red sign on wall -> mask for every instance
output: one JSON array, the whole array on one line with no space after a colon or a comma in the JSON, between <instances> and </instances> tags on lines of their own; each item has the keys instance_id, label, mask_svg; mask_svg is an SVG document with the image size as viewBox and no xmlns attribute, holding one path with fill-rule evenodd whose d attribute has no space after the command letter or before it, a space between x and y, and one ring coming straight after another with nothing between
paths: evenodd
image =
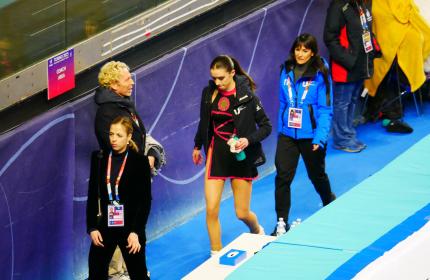
<instances>
[{"instance_id":1,"label":"red sign on wall","mask_svg":"<svg viewBox=\"0 0 430 280\"><path fill-rule=\"evenodd\" d=\"M66 92L75 87L75 82L74 59L74 50L70 49L48 60L48 67L47 71L48 79L48 100L58 96Z\"/></svg>"}]
</instances>

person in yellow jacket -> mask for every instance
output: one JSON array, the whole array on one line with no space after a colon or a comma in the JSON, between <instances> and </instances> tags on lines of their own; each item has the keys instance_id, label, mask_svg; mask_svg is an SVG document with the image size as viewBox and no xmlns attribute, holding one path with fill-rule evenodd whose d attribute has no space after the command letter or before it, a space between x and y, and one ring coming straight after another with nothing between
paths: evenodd
<instances>
[{"instance_id":1,"label":"person in yellow jacket","mask_svg":"<svg viewBox=\"0 0 430 280\"><path fill-rule=\"evenodd\" d=\"M370 96L377 96L369 103L369 110L372 118L377 118L379 113L382 113L382 117L389 119L390 121L386 123L388 131L402 132L412 132L412 128L399 120L402 118L402 110L400 101L391 102L399 96L397 85L398 80L403 84L408 85L411 91L415 91L421 87L425 82L424 63L425 59L430 55L430 27L420 14L419 10L413 0L381 0L372 2L373 30L377 38L382 51L382 57L374 60L374 76L365 82L365 87L368 89Z\"/></svg>"}]
</instances>

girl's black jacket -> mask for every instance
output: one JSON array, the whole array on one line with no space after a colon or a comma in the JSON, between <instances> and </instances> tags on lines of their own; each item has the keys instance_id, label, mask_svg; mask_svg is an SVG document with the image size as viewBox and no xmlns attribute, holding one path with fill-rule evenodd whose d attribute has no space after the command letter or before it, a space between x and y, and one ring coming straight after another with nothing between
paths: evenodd
<instances>
[{"instance_id":1,"label":"girl's black jacket","mask_svg":"<svg viewBox=\"0 0 430 280\"><path fill-rule=\"evenodd\" d=\"M124 220L125 224L124 229L127 233L134 232L146 241L145 229L151 206L151 184L149 163L147 157L137 153L129 149L127 161L119 185L120 204L124 204ZM96 151L92 153L91 162L91 167L86 214L87 220L87 232L89 233L94 230L100 230L102 233L108 231L107 222L107 205L110 204L106 184L106 176L107 164L109 153ZM98 193L100 193L102 218L97 220L98 208ZM115 189L115 178L111 178L113 196Z\"/></svg>"},{"instance_id":2,"label":"girl's black jacket","mask_svg":"<svg viewBox=\"0 0 430 280\"><path fill-rule=\"evenodd\" d=\"M249 142L249 146L245 149L246 159L258 166L264 163L265 157L260 142L267 137L271 133L272 127L270 121L265 112L260 100L252 91L248 79L244 76L235 74L234 79L236 83L236 96L234 105L234 112L233 116L234 124L237 130L237 135L239 138L243 137L247 138ZM212 138L213 134L213 128L210 121L211 106L213 93L216 89L216 85L213 81L209 81L209 85L203 89L200 108L200 120L197 132L194 139L195 144L194 147L200 150L203 144L206 155L209 147L209 142Z\"/></svg>"}]
</instances>

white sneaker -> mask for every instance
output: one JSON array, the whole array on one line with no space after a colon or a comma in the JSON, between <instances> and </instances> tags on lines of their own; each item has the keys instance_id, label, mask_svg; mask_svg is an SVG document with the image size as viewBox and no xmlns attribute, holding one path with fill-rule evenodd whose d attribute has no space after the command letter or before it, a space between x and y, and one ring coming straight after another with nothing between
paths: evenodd
<instances>
[{"instance_id":1,"label":"white sneaker","mask_svg":"<svg viewBox=\"0 0 430 280\"><path fill-rule=\"evenodd\" d=\"M211 257L214 256L220 252L221 251L211 250L210 251L210 255Z\"/></svg>"},{"instance_id":2,"label":"white sneaker","mask_svg":"<svg viewBox=\"0 0 430 280\"><path fill-rule=\"evenodd\" d=\"M264 229L260 224L259 226L259 230L258 234L261 235L265 235L265 233Z\"/></svg>"}]
</instances>

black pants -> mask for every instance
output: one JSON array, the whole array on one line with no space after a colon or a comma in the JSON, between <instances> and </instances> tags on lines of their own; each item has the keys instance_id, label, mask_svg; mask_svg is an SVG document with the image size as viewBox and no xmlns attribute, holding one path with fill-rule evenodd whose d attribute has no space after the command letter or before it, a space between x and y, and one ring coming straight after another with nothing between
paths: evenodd
<instances>
[{"instance_id":1,"label":"black pants","mask_svg":"<svg viewBox=\"0 0 430 280\"><path fill-rule=\"evenodd\" d=\"M291 204L291 191L290 187L295 175L300 155L302 155L308 175L315 189L321 198L323 205L327 205L335 199L335 195L332 193L329 180L325 170L325 161L326 149L319 148L318 150L312 151L312 139L304 139L296 140L281 134L278 137L275 160L277 172L275 179L275 206L278 219L282 217L287 224Z\"/></svg>"},{"instance_id":2,"label":"black pants","mask_svg":"<svg viewBox=\"0 0 430 280\"><path fill-rule=\"evenodd\" d=\"M399 93L398 82L403 86L407 86L409 84L408 80L406 76L398 64L396 58L390 68L390 69L382 81L374 97L369 97L368 102L367 114L370 119L375 120L379 117L386 118L392 120L401 119L403 116L403 109L401 101L399 97Z\"/></svg>"},{"instance_id":3,"label":"black pants","mask_svg":"<svg viewBox=\"0 0 430 280\"><path fill-rule=\"evenodd\" d=\"M118 244L126 265L131 280L135 280L148 279L145 254L145 242L139 235L139 241L141 245L141 249L140 252L133 254L129 254L129 249L125 247L128 245L127 239L129 234L121 229L110 229L105 232L101 232L103 240L104 247L95 246L92 242L90 249L89 256L89 280L108 280L108 273L109 265L115 250Z\"/></svg>"}]
</instances>

